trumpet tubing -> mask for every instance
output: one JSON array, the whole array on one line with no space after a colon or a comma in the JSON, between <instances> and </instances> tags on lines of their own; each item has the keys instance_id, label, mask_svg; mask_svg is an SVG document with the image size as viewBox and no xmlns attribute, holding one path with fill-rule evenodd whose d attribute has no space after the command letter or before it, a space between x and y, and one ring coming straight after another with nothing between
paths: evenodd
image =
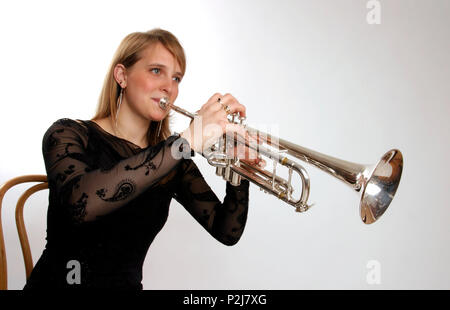
<instances>
[{"instance_id":1,"label":"trumpet tubing","mask_svg":"<svg viewBox=\"0 0 450 310\"><path fill-rule=\"evenodd\" d=\"M256 165L252 165L235 158L229 158L226 154L226 144L223 139L212 146L208 153L203 154L207 159L209 164L216 167L216 174L235 185L239 184L242 177L255 184L263 190L273 195L296 208L296 212L303 212L309 209L308 200L310 189L310 181L307 171L298 163L288 158L285 154L289 155L314 166L348 185L355 191L360 193L359 211L361 220L366 224L370 224L378 220L384 213L389 206L398 188L403 168L403 155L398 149L392 149L385 153L375 165L363 165L339 159L304 147L249 127L243 123L243 117L236 122L237 115L232 115L230 122L241 124L249 135L257 136L262 143L278 149L280 151L274 151L260 144L255 144L244 141L238 141L247 147L268 158L274 162L274 168L272 172L262 169ZM194 120L196 115L176 106L171 104L167 98L161 98L160 107L165 110L169 105L175 111ZM296 199L292 194L295 190L292 185L292 177L295 172L300 176L302 185L300 197ZM288 168L289 175L287 180L276 175L276 168L278 164Z\"/></svg>"}]
</instances>

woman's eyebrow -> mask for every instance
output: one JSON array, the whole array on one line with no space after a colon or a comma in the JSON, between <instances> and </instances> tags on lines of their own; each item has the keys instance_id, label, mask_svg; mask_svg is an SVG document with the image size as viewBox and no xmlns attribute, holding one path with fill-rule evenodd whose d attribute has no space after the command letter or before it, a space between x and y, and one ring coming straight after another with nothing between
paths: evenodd
<instances>
[{"instance_id":1,"label":"woman's eyebrow","mask_svg":"<svg viewBox=\"0 0 450 310\"><path fill-rule=\"evenodd\" d=\"M157 63L151 63L153 64L149 64L148 67L158 67L162 68L167 69L167 66L163 64ZM175 72L175 75L179 75L181 76L184 75L180 72Z\"/></svg>"},{"instance_id":2,"label":"woman's eyebrow","mask_svg":"<svg viewBox=\"0 0 450 310\"><path fill-rule=\"evenodd\" d=\"M163 64L157 63L153 63L148 65L149 66L153 66L162 67L166 68L167 66Z\"/></svg>"}]
</instances>

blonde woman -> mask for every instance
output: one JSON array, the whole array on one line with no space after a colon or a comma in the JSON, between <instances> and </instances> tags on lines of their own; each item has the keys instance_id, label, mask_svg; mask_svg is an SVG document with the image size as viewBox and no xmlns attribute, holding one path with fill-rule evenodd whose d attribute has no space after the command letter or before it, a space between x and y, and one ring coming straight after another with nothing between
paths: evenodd
<instances>
[{"instance_id":1,"label":"blonde woman","mask_svg":"<svg viewBox=\"0 0 450 310\"><path fill-rule=\"evenodd\" d=\"M49 201L46 246L24 289L65 288L93 288L142 289L142 269L148 248L167 220L170 201L174 198L215 238L225 245L234 245L240 238L246 225L249 181L243 180L238 187L226 182L226 195L222 203L207 184L190 156L203 151L214 140L227 131L245 135L239 126L226 126L228 113L239 113L245 117L245 108L231 95L214 94L197 112L201 120L200 133L193 123L180 134L171 134L169 126L169 109L162 109L159 105L160 98L166 97L172 104L178 96L178 87L185 73L186 63L184 51L174 35L165 30L155 29L150 31L133 33L124 38L114 57L104 82L97 112L94 118L86 121L67 119L58 120L47 131L43 139L43 154L49 182ZM174 146L183 155L174 156Z\"/></svg>"}]
</instances>

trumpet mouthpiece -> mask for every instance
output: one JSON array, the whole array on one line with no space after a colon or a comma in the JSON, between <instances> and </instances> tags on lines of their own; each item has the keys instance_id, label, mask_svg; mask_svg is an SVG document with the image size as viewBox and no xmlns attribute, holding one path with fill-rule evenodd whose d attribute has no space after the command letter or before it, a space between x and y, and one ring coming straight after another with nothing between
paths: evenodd
<instances>
[{"instance_id":1,"label":"trumpet mouthpiece","mask_svg":"<svg viewBox=\"0 0 450 310\"><path fill-rule=\"evenodd\" d=\"M164 97L160 99L159 104L160 107L165 110L170 104L170 102L168 98L166 97Z\"/></svg>"}]
</instances>

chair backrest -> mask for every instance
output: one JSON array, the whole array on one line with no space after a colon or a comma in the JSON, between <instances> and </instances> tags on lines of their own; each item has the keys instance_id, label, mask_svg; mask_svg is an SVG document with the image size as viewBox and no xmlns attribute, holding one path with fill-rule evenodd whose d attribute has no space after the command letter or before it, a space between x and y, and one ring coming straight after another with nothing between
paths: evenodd
<instances>
[{"instance_id":1,"label":"chair backrest","mask_svg":"<svg viewBox=\"0 0 450 310\"><path fill-rule=\"evenodd\" d=\"M46 189L48 188L47 177L46 175L24 175L11 179L0 186L0 290L7 290L7 262L1 215L2 204L5 193L12 187L21 183L36 182L39 183L27 189L20 197L17 202L15 213L16 223L24 259L26 274L26 278L28 279L33 268L33 263L27 233L25 227L23 215L23 210L25 202L32 194L40 190Z\"/></svg>"}]
</instances>

